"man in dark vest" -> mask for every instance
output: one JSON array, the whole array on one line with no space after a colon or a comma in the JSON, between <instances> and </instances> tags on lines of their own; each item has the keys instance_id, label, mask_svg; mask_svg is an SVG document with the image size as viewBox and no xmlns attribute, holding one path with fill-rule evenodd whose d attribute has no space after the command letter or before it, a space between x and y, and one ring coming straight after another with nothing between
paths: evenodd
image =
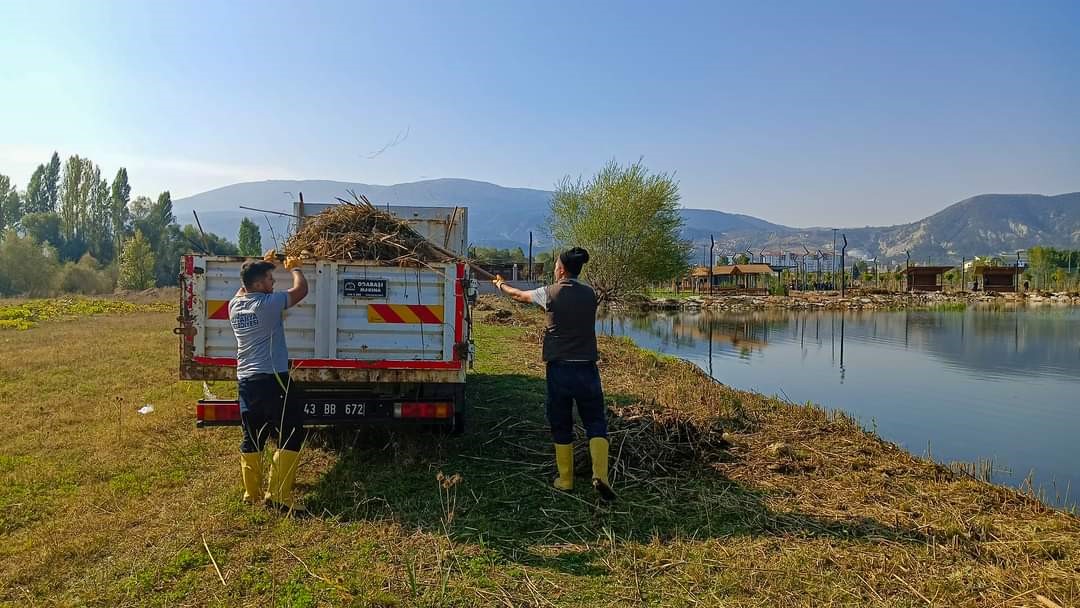
<instances>
[{"instance_id":1,"label":"man in dark vest","mask_svg":"<svg viewBox=\"0 0 1080 608\"><path fill-rule=\"evenodd\" d=\"M568 491L573 489L574 428L573 407L575 402L587 436L592 464L592 483L602 500L609 502L616 499L608 478L608 451L606 410L599 372L596 363L599 358L595 330L597 302L593 289L578 279L583 266L589 259L588 251L576 246L562 253L555 264L555 284L528 291L517 290L498 276L494 282L498 290L521 302L535 304L545 309L546 317L543 345L547 384L546 410L554 441L558 475L553 484L558 490Z\"/></svg>"}]
</instances>

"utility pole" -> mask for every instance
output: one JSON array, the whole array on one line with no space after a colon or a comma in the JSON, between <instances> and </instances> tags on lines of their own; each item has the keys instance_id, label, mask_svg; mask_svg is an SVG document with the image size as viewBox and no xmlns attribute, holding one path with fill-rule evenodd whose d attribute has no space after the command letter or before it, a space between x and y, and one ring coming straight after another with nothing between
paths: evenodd
<instances>
[{"instance_id":1,"label":"utility pole","mask_svg":"<svg viewBox=\"0 0 1080 608\"><path fill-rule=\"evenodd\" d=\"M846 259L846 249L848 245L846 234L843 235L843 243L840 266L841 278L841 297L845 296L846 279L845 275Z\"/></svg>"},{"instance_id":2,"label":"utility pole","mask_svg":"<svg viewBox=\"0 0 1080 608\"><path fill-rule=\"evenodd\" d=\"M715 241L713 235L710 235L709 262L709 294L711 295L713 291L714 258Z\"/></svg>"},{"instance_id":3,"label":"utility pole","mask_svg":"<svg viewBox=\"0 0 1080 608\"><path fill-rule=\"evenodd\" d=\"M808 290L809 284L809 268L806 259L810 254L809 250L803 244L804 254L802 257L803 275L803 290Z\"/></svg>"},{"instance_id":4,"label":"utility pole","mask_svg":"<svg viewBox=\"0 0 1080 608\"><path fill-rule=\"evenodd\" d=\"M836 243L836 238L838 229L833 228L833 239L832 248L830 252L831 256L831 277L832 289L835 289L835 283L836 261L835 253Z\"/></svg>"}]
</instances>

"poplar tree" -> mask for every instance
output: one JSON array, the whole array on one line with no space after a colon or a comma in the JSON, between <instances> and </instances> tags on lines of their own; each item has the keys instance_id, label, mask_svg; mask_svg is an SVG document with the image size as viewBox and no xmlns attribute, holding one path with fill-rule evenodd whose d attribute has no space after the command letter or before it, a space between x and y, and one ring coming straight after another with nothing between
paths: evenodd
<instances>
[{"instance_id":1,"label":"poplar tree","mask_svg":"<svg viewBox=\"0 0 1080 608\"><path fill-rule=\"evenodd\" d=\"M239 228L238 238L239 254L243 256L253 257L260 255L261 249L261 235L259 227L255 222L245 217L243 218Z\"/></svg>"}]
</instances>

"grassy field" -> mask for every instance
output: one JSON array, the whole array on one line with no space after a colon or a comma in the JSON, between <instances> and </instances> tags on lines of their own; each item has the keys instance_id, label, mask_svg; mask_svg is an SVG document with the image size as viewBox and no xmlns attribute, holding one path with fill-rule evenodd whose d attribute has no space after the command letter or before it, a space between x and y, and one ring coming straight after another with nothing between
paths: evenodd
<instances>
[{"instance_id":1,"label":"grassy field","mask_svg":"<svg viewBox=\"0 0 1080 608\"><path fill-rule=\"evenodd\" d=\"M860 430L847 418L812 407L798 407L709 383L691 366L605 338L602 371L611 410L613 471L620 502L608 509L597 504L588 485L587 460L579 456L578 490L566 495L551 490L551 449L543 418L544 385L534 315L488 310L476 331L479 359L469 381L471 428L463 437L444 437L424 431L315 432L303 454L299 485L316 518L296 521L240 504L237 429L195 430L192 407L203 387L177 381L177 342L173 312L130 312L46 321L23 331L0 331L0 413L10 426L0 459L0 604L18 606L1070 606L1080 603L1080 520L1007 489L994 487L919 459ZM156 410L144 416L135 411L149 402ZM229 395L229 383L212 388Z\"/></svg>"}]
</instances>

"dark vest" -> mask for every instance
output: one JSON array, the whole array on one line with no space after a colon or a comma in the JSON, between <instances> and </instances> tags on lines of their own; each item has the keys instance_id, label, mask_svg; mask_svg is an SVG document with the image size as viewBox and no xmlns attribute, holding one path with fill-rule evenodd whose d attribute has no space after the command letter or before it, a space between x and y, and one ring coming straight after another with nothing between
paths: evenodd
<instances>
[{"instance_id":1,"label":"dark vest","mask_svg":"<svg viewBox=\"0 0 1080 608\"><path fill-rule=\"evenodd\" d=\"M594 292L588 285L574 280L565 279L544 288L547 290L546 324L543 343L543 358L544 362L559 361L595 361L599 359L595 330L597 304Z\"/></svg>"}]
</instances>

